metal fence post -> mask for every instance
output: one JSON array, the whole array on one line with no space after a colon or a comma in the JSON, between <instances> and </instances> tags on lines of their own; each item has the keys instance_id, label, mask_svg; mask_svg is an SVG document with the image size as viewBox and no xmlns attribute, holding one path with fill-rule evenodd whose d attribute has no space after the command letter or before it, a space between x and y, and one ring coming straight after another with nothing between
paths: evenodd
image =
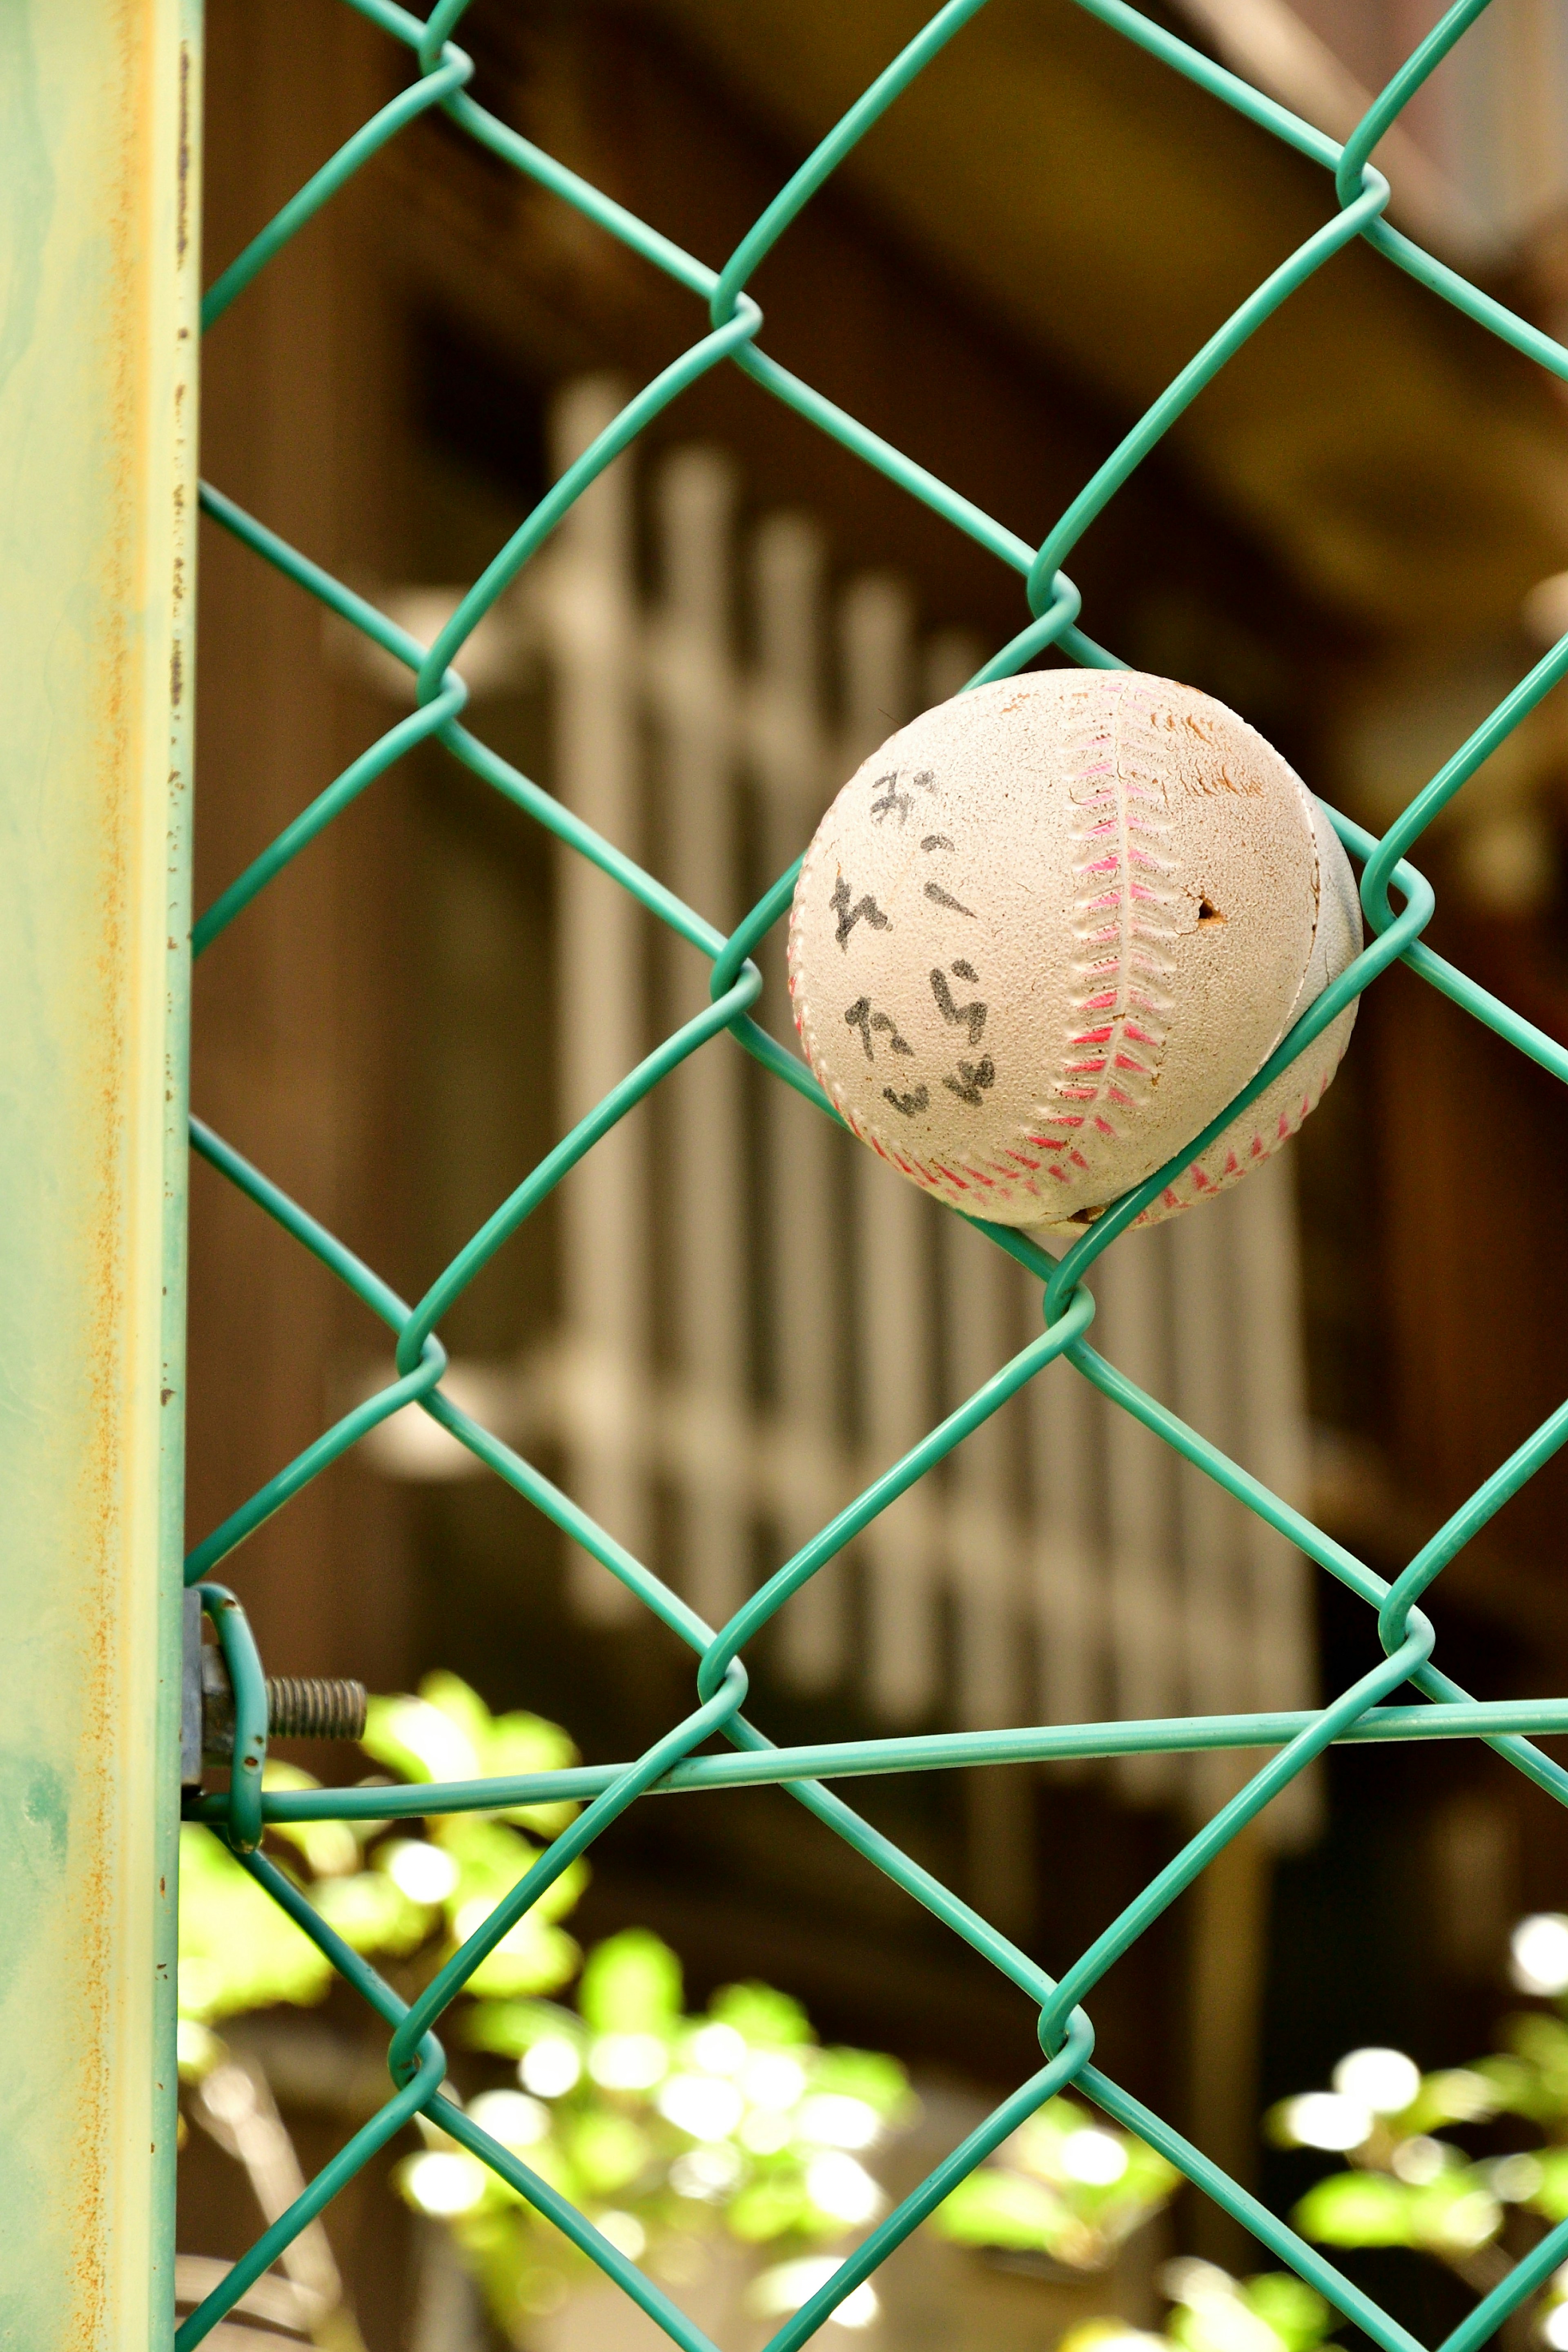
<instances>
[{"instance_id":1,"label":"metal fence post","mask_svg":"<svg viewBox=\"0 0 1568 2352\"><path fill-rule=\"evenodd\" d=\"M6 2088L0 2133L0 2342L42 2352L129 2352L171 2341L188 930L188 856L200 72L199 0L10 0L0 25L0 2035Z\"/></svg>"}]
</instances>

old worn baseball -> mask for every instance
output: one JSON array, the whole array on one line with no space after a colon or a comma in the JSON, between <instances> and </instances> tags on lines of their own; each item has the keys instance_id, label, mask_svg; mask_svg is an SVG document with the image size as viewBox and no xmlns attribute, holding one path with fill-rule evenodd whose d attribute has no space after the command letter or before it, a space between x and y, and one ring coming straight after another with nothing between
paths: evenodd
<instances>
[{"instance_id":1,"label":"old worn baseball","mask_svg":"<svg viewBox=\"0 0 1568 2352\"><path fill-rule=\"evenodd\" d=\"M1226 706L1194 688L1142 673L1061 671L995 682L936 707L894 734L840 791L812 840L793 897L788 961L795 1017L813 1070L853 1130L911 1181L971 1213L1014 1226L1077 1231L1198 1134L1260 1067L1289 1024L1360 950L1355 886L1336 837L1288 762ZM1331 1080L1354 1023L1352 1003L1145 1213L1153 1222L1237 1178L1296 1130Z\"/></svg>"}]
</instances>

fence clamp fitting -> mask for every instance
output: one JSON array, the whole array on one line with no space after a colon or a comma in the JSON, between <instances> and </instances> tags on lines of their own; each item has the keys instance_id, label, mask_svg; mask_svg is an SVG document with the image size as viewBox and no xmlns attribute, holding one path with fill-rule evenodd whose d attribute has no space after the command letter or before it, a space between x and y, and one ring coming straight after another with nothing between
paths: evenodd
<instances>
[{"instance_id":1,"label":"fence clamp fitting","mask_svg":"<svg viewBox=\"0 0 1568 2352\"><path fill-rule=\"evenodd\" d=\"M201 1596L194 1588L184 1595L181 1759L182 1787L200 1789L203 1764L229 1764L233 1757L235 1724L234 1697L229 1668L220 1646L203 1640ZM268 1738L296 1737L357 1740L364 1735L368 1696L363 1683L349 1678L267 1676Z\"/></svg>"}]
</instances>

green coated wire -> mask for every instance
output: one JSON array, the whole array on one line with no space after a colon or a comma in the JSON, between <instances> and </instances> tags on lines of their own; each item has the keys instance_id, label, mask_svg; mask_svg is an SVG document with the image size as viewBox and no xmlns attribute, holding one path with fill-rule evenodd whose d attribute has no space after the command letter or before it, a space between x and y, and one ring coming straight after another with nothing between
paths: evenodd
<instances>
[{"instance_id":1,"label":"green coated wire","mask_svg":"<svg viewBox=\"0 0 1568 2352\"><path fill-rule=\"evenodd\" d=\"M1319 1710L1300 1709L885 1738L693 1758L677 1765L645 1792L653 1796L782 1784L793 1779L837 1779L1009 1764L1282 1748L1319 1722ZM609 1788L630 1768L623 1763L430 1784L274 1790L261 1800L267 1823L343 1819L376 1822L589 1801ZM1568 1700L1538 1699L1370 1707L1333 1736L1333 1745L1472 1738L1507 1733L1568 1738ZM228 1819L228 1794L222 1790L196 1799L187 1817L221 1825Z\"/></svg>"},{"instance_id":2,"label":"green coated wire","mask_svg":"<svg viewBox=\"0 0 1568 2352\"><path fill-rule=\"evenodd\" d=\"M259 1658L242 1608L234 1592L220 1584L207 1581L197 1586L204 1611L212 1620L230 1677L235 1710L230 1781L224 1806L228 1842L241 1854L252 1852L260 1844L264 1828L263 1787L268 1723L266 1685Z\"/></svg>"},{"instance_id":3,"label":"green coated wire","mask_svg":"<svg viewBox=\"0 0 1568 2352\"><path fill-rule=\"evenodd\" d=\"M776 1784L1035 2003L1047 2062L890 2213L772 2340L768 2352L795 2352L944 2195L1046 2099L1068 2084L1154 2147L1387 2352L1419 2352L1415 2337L1209 2158L1096 2067L1085 1998L1168 1905L1314 1758L1337 1742L1479 1738L1559 1802L1568 1802L1568 1773L1533 1738L1568 1734L1568 1700L1476 1703L1433 1662L1434 1627L1415 1606L1472 1537L1568 1437L1568 1402L1548 1416L1390 1582L1100 1356L1087 1339L1095 1307L1084 1280L1099 1256L1328 1024L1397 961L1552 1076L1568 1081L1568 1051L1424 944L1435 897L1408 857L1432 821L1568 670L1568 637L1544 656L1378 839L1329 812L1361 875L1370 940L1208 1129L1100 1217L1058 1263L1026 1234L969 1219L1041 1284L1044 1329L776 1570L723 1627L714 1628L539 1470L446 1395L439 1327L449 1308L574 1164L693 1053L737 1045L831 1118L834 1109L806 1066L756 1023L757 949L788 910L798 859L727 938L468 729L458 658L475 628L603 469L706 373L728 364L1020 577L1029 617L970 684L1011 675L1049 649L1089 668L1122 666L1079 626L1080 596L1061 564L1160 440L1274 311L1356 240L1552 375L1568 378L1568 351L1384 221L1390 189L1370 160L1387 130L1487 4L1460 0L1402 65L1347 141L1338 144L1122 0L1077 0L1088 15L1326 173L1335 209L1237 309L1136 422L1036 548L769 356L749 281L848 153L977 13L982 0L947 0L829 131L715 270L473 100L470 59L452 43L468 0L442 0L424 21L391 0L348 3L414 58L416 78L368 120L253 238L208 290L203 322L211 325L382 148L431 110L695 299L708 327L622 410L510 536L428 648L215 488L201 491L207 517L413 675L416 706L316 794L195 925L193 947L204 952L356 797L420 744L434 743L710 961L710 1004L656 1046L512 1191L412 1306L227 1142L194 1119L192 1145L394 1334L394 1372L195 1547L187 1565L225 1644L237 1700L236 1764L227 1790L190 1802L390 2030L391 2096L176 2332L177 2352L191 2352L308 2221L416 2114L439 2126L555 2224L685 2352L714 2352L708 2337L585 2218L447 2099L435 2026L486 1954L611 1821L644 1796ZM1375 1613L1384 1658L1321 1709L933 1735L778 1748L742 1713L747 1644L863 1528L1027 1381L1080 1377L1347 1588ZM638 1758L623 1764L465 1782L265 1793L265 1680L242 1610L206 1572L377 1424L416 1406L612 1574L696 1656L697 1707ZM824 1785L868 1774L1115 1755L1267 1748L1268 1760L1058 1979ZM410 2007L335 1933L258 1845L268 1822L401 1819L567 1799L586 1806ZM1567 2222L1553 2231L1450 2333L1442 2352L1474 2352L1568 2252ZM1421 1706L1391 1704L1402 1684L1422 1693ZM693 1753L714 1732L731 1752Z\"/></svg>"}]
</instances>

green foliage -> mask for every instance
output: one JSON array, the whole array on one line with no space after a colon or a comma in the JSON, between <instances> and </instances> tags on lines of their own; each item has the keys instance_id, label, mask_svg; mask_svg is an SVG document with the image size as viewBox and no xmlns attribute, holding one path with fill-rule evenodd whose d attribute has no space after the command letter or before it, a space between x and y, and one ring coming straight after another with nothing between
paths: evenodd
<instances>
[{"instance_id":1,"label":"green foliage","mask_svg":"<svg viewBox=\"0 0 1568 2352\"><path fill-rule=\"evenodd\" d=\"M993 2159L962 2181L933 2216L933 2226L943 2235L960 2243L1040 2252L1078 2269L1105 2267L1120 2244L1170 2198L1180 2179L1173 2168L1135 2137L1109 2126L1066 2096L1052 2099L1013 2135Z\"/></svg>"},{"instance_id":2,"label":"green foliage","mask_svg":"<svg viewBox=\"0 0 1568 2352\"><path fill-rule=\"evenodd\" d=\"M715 2021L731 2026L752 2043L784 2048L814 2039L804 2008L790 1996L761 1983L751 1982L726 1987L715 1995L709 2012Z\"/></svg>"},{"instance_id":3,"label":"green foliage","mask_svg":"<svg viewBox=\"0 0 1568 2352\"><path fill-rule=\"evenodd\" d=\"M579 1760L573 1743L562 1727L523 1710L494 1717L475 1693L455 1675L438 1670L424 1678L417 1696L377 1696L370 1699L363 1744L368 1753L405 1781L471 1780L536 1773L563 1769ZM577 1810L571 1804L553 1803L507 1808L500 1817L553 1837Z\"/></svg>"},{"instance_id":4,"label":"green foliage","mask_svg":"<svg viewBox=\"0 0 1568 2352\"><path fill-rule=\"evenodd\" d=\"M860 2159L913 2106L904 2070L880 2053L820 2047L799 2002L762 1983L723 1987L700 2016L685 2015L680 1962L648 1930L629 1928L584 1955L563 1926L588 1880L579 1861L550 1884L472 1974L447 2030L471 2049L517 2064L519 2087L482 2090L468 2104L474 2120L631 2252L722 2231L748 2244L811 2251L867 2225L886 2202ZM428 1817L421 1835L411 1822L278 1824L268 1834L270 1850L319 1912L357 1950L395 1966L405 1990L416 1990L516 1887L544 1850L525 1831L556 1835L577 1809L553 1803ZM243 2009L321 1998L331 1979L330 1965L211 1832L189 1826L182 1894L182 2003L195 2067L220 2051L205 2024ZM514 2334L528 2312L550 2306L584 2259L496 2173L426 2125L424 2150L400 2164L397 2183L409 2202L450 2224L501 2326ZM416 1695L371 1700L364 1746L376 1763L411 1783L522 1774L570 1766L575 1753L563 1731L526 1713L495 1717L456 1675L427 1675ZM268 1788L312 1786L308 1775L269 1763ZM582 1971L574 2009L543 1998Z\"/></svg>"},{"instance_id":5,"label":"green foliage","mask_svg":"<svg viewBox=\"0 0 1568 2352\"><path fill-rule=\"evenodd\" d=\"M1307 2191L1291 2217L1306 2236L1339 2247L1406 2246L1459 2266L1501 2235L1510 2204L1553 2223L1568 2219L1568 2025L1560 2014L1539 2011L1506 2019L1500 2036L1503 2047L1463 2066L1421 2075L1413 2097L1396 2112L1364 2112L1358 2125L1342 2127L1363 2135L1345 2153L1349 2169L1330 2174ZM1268 2118L1272 2136L1285 2145L1342 2146L1333 2132L1322 2137L1324 2108L1354 2106L1335 2091L1283 2101ZM1478 2158L1445 2132L1492 2122L1508 2115L1529 2125L1537 2144L1500 2158ZM1336 2087L1356 2063L1353 2056L1335 2070Z\"/></svg>"},{"instance_id":6,"label":"green foliage","mask_svg":"<svg viewBox=\"0 0 1568 2352\"><path fill-rule=\"evenodd\" d=\"M1491 2188L1487 2168L1458 2164L1429 2182L1415 2184L1367 2169L1331 2175L1316 2184L1299 2203L1293 2217L1302 2233L1321 2242L1347 2247L1405 2245L1440 2253L1467 2254L1496 2235L1501 2221L1501 2207Z\"/></svg>"},{"instance_id":7,"label":"green foliage","mask_svg":"<svg viewBox=\"0 0 1568 2352\"><path fill-rule=\"evenodd\" d=\"M1336 2324L1336 2315L1320 2294L1290 2272L1263 2273L1239 2284L1238 2292L1248 2309L1269 2328L1288 2352L1316 2352Z\"/></svg>"},{"instance_id":8,"label":"green foliage","mask_svg":"<svg viewBox=\"0 0 1568 2352\"><path fill-rule=\"evenodd\" d=\"M558 1833L576 1807L553 1805L432 1817L425 1839L411 1838L402 1824L326 1822L279 1823L268 1833L271 1848L322 1916L357 1952L387 1959L421 1961L429 1975L525 1874L542 1851L517 1824ZM331 1965L209 1831L187 1824L182 1835L181 2014L199 2022L274 2003L319 2000L330 1983ZM557 1769L576 1760L566 1734L528 1713L492 1717L476 1693L450 1673L427 1675L417 1696L371 1700L364 1746L374 1759L413 1781ZM475 1971L468 1989L477 2000L542 1994L569 1983L582 1962L578 1945L558 1924L578 1901L588 1879L580 1861L561 1874ZM310 1775L269 1760L264 1777L268 1790L314 1787Z\"/></svg>"},{"instance_id":9,"label":"green foliage","mask_svg":"<svg viewBox=\"0 0 1568 2352\"><path fill-rule=\"evenodd\" d=\"M514 2061L520 2060L538 2040L564 2038L580 2046L585 2042L581 2021L575 2014L554 2004L538 2000L495 1998L483 2000L471 2009L458 2014L458 2033L468 2047Z\"/></svg>"},{"instance_id":10,"label":"green foliage","mask_svg":"<svg viewBox=\"0 0 1568 2352\"><path fill-rule=\"evenodd\" d=\"M597 1947L584 1969L577 2001L584 2020L595 2032L605 2034L668 2033L680 2014L683 1990L680 1965L674 1953L649 1931L631 1928Z\"/></svg>"},{"instance_id":11,"label":"green foliage","mask_svg":"<svg viewBox=\"0 0 1568 2352\"><path fill-rule=\"evenodd\" d=\"M749 2245L800 2252L829 2244L874 2219L886 2201L859 2158L911 2110L904 2070L878 2053L819 2047L799 2006L763 1987L723 1988L700 2015L684 2014L679 1959L647 1930L629 1929L595 1948L584 1968L576 2013L545 2001L478 2001L468 2013L468 2042L519 2061L520 2090L482 2093L469 2103L470 2116L631 2252L723 2232ZM397 2184L416 2208L446 2215L503 2326L515 2329L522 2315L583 2268L583 2258L486 2168L432 2133L426 2151L400 2166Z\"/></svg>"},{"instance_id":12,"label":"green foliage","mask_svg":"<svg viewBox=\"0 0 1568 2352\"><path fill-rule=\"evenodd\" d=\"M431 1930L430 1908L412 1901L386 1872L374 1868L347 1877L324 1880L311 1890L312 1902L324 1919L358 1952L405 1957L426 1941Z\"/></svg>"},{"instance_id":13,"label":"green foliage","mask_svg":"<svg viewBox=\"0 0 1568 2352\"><path fill-rule=\"evenodd\" d=\"M580 1861L550 1884L472 1974L447 2030L451 2040L517 2066L516 2087L492 2085L468 2101L471 2118L634 2256L721 2232L750 2246L805 2257L871 2225L887 2201L862 2159L913 2110L904 2069L883 2053L820 2046L799 2002L763 1983L725 1986L699 2015L685 2014L680 1962L649 1930L630 1927L584 1956L563 1925L588 1881ZM424 1823L298 1823L269 1831L270 1848L317 1910L357 1950L393 1966L405 1992L416 1990L518 1885L544 1850L534 1837L558 1834L576 1808L553 1804L432 1816ZM935 2226L957 2242L1041 2251L1079 2268L1098 2267L1172 2192L1177 2177L1162 2158L1064 2097L1051 2101L940 2209ZM182 1892L182 2001L192 2045L211 2020L247 2008L321 1998L331 1967L211 1832L190 1827ZM410 2203L450 2225L501 2326L515 2336L529 2312L551 2306L584 2259L489 2166L425 2125L425 2148L399 2164L396 2183ZM570 1766L575 1754L564 1732L526 1713L497 1717L454 1675L427 1675L416 1695L372 1700L364 1746L376 1763L411 1783L516 1775ZM314 1785L300 1772L269 1764L268 1787ZM580 1974L574 2007L549 2000ZM1300 2331L1282 2352L1311 2352Z\"/></svg>"},{"instance_id":14,"label":"green foliage","mask_svg":"<svg viewBox=\"0 0 1568 2352\"><path fill-rule=\"evenodd\" d=\"M1216 2266L1194 2259L1168 2263L1159 2275L1172 2306L1163 2336L1142 2335L1111 2319L1093 2319L1062 2337L1057 2352L1134 2352L1134 2347L1146 2347L1146 2352L1317 2352L1331 2334L1336 2316L1322 2297L1290 2273L1268 2273L1238 2281Z\"/></svg>"},{"instance_id":15,"label":"green foliage","mask_svg":"<svg viewBox=\"0 0 1568 2352\"><path fill-rule=\"evenodd\" d=\"M324 1998L333 1973L323 1954L264 1891L210 1831L188 1822L181 1830L178 1994L181 2017L203 2024L237 2012L282 2001L308 2006Z\"/></svg>"},{"instance_id":16,"label":"green foliage","mask_svg":"<svg viewBox=\"0 0 1568 2352\"><path fill-rule=\"evenodd\" d=\"M937 2210L936 2222L940 2233L957 2242L1002 2250L1055 2252L1065 2218L1062 2201L1048 2186L1005 2165L985 2165L970 2175Z\"/></svg>"}]
</instances>

